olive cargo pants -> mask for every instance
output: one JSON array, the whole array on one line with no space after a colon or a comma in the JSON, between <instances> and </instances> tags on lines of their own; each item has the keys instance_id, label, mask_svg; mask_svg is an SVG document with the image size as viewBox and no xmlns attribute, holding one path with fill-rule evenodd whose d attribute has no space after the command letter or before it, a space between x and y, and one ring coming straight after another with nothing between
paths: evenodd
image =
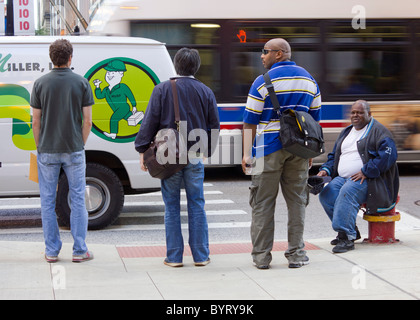
<instances>
[{"instance_id":1,"label":"olive cargo pants","mask_svg":"<svg viewBox=\"0 0 420 320\"><path fill-rule=\"evenodd\" d=\"M303 236L304 228L305 212L309 199L307 184L309 165L308 159L304 159L293 155L285 150L280 150L267 156L257 159L257 167L263 168L261 173L252 176L252 183L250 189L250 205L252 210L251 238L253 246L252 254L253 260L256 265L269 265L272 259L271 251L273 247L275 222L274 217L276 201L280 185L288 210L288 249L285 253L286 258L291 262L303 261L305 254ZM258 164L258 161L263 161L263 166Z\"/></svg>"}]
</instances>

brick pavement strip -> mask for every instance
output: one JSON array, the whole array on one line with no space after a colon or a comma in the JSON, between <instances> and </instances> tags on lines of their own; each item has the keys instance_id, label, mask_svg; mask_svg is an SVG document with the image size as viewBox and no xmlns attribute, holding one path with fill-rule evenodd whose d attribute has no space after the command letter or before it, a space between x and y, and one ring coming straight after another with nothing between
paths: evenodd
<instances>
[{"instance_id":1,"label":"brick pavement strip","mask_svg":"<svg viewBox=\"0 0 420 320\"><path fill-rule=\"evenodd\" d=\"M118 246L117 249L119 254L121 258L135 258L158 257L166 257L166 246ZM252 247L251 243L225 243L221 244L210 244L210 251L211 255L220 254L226 254L249 253L252 251ZM273 251L283 251L287 250L287 241L278 241L274 243ZM310 243L305 242L305 250L320 250L320 248ZM186 245L184 255L191 256L191 252L188 246Z\"/></svg>"}]
</instances>

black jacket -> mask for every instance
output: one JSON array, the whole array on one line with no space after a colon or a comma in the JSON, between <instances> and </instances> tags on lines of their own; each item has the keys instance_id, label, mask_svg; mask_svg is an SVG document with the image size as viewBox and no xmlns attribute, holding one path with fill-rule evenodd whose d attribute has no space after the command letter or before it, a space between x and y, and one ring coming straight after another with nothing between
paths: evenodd
<instances>
[{"instance_id":1,"label":"black jacket","mask_svg":"<svg viewBox=\"0 0 420 320\"><path fill-rule=\"evenodd\" d=\"M212 91L202 83L194 78L188 77L176 77L176 82L180 111L181 122L186 123L187 144L188 150L198 143L206 142L206 145L200 146L200 152L204 153L204 156L209 157L214 151L218 141L220 126L218 110L216 100ZM176 129L175 121L173 95L170 81L166 81L157 85L153 91L143 120L135 141L135 148L140 153L144 153L148 148L150 144L159 130L167 128L172 128ZM206 132L208 140L194 133ZM192 131L195 129L203 129L199 130Z\"/></svg>"},{"instance_id":2,"label":"black jacket","mask_svg":"<svg viewBox=\"0 0 420 320\"><path fill-rule=\"evenodd\" d=\"M368 187L368 194L366 206L367 208L367 214L378 214L389 210L394 207L397 201L399 188L399 174L396 162L398 155L396 146L391 133L388 129L376 120L372 118L364 135L357 143L358 150L363 163L362 172L367 177ZM328 161L322 165L320 170L325 170L333 178L338 176L338 165L341 153L341 146L344 140L351 131L352 125L342 131L336 142L332 153L328 154Z\"/></svg>"}]
</instances>

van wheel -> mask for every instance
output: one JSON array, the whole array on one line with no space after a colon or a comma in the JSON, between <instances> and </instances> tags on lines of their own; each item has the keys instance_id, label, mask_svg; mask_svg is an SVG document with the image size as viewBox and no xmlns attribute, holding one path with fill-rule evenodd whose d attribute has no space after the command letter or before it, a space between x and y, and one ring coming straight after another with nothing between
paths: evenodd
<instances>
[{"instance_id":1,"label":"van wheel","mask_svg":"<svg viewBox=\"0 0 420 320\"><path fill-rule=\"evenodd\" d=\"M94 163L88 163L86 167L86 182L85 201L87 210L89 215L88 226L89 230L96 230L104 228L113 223L118 217L122 209L124 202L124 191L120 180L116 174L108 168L102 165ZM59 225L63 227L70 227L70 203L68 183L66 175L63 173L60 177L58 184L57 198L56 203L56 209Z\"/></svg>"}]
</instances>

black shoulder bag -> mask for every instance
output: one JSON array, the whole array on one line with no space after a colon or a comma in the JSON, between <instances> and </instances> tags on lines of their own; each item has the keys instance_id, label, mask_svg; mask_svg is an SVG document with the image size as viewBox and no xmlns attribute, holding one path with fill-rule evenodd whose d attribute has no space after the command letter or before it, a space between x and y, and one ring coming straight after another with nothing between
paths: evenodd
<instances>
[{"instance_id":1,"label":"black shoulder bag","mask_svg":"<svg viewBox=\"0 0 420 320\"><path fill-rule=\"evenodd\" d=\"M280 133L279 138L285 150L304 159L314 158L324 153L324 141L322 128L318 122L314 120L310 114L306 112L289 109L281 113L279 103L272 82L267 72L263 76L265 81L267 90L268 90L272 104L280 119Z\"/></svg>"}]
</instances>

